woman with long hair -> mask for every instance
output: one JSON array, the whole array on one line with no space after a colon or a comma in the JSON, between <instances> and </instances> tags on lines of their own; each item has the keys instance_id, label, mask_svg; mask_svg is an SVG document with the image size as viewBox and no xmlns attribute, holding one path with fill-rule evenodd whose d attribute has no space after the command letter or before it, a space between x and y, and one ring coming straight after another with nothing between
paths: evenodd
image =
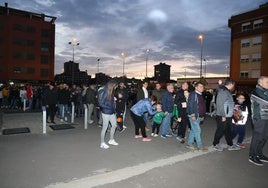
<instances>
[{"instance_id":1,"label":"woman with long hair","mask_svg":"<svg viewBox=\"0 0 268 188\"><path fill-rule=\"evenodd\" d=\"M102 129L101 134L101 142L100 147L104 149L108 149L109 147L110 146L105 143L105 135L109 124L112 126L110 132L110 139L108 143L108 144L117 146L118 144L114 139L114 135L117 125L116 118L114 97L116 88L117 88L118 84L119 83L114 80L110 80L105 86L102 94L100 97L99 103L100 103L101 110L103 121Z\"/></svg>"}]
</instances>

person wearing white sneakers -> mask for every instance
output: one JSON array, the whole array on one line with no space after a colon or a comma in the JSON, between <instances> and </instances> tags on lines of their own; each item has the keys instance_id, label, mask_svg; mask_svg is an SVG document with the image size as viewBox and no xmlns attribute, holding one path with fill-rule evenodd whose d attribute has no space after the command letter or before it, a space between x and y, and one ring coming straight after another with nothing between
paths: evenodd
<instances>
[{"instance_id":1,"label":"person wearing white sneakers","mask_svg":"<svg viewBox=\"0 0 268 188\"><path fill-rule=\"evenodd\" d=\"M99 102L100 102L100 104L103 121L102 129L101 134L101 141L100 148L107 149L108 149L110 144L111 145L117 146L118 144L114 139L114 134L117 126L115 108L115 102L114 100L115 96L114 96L116 88L117 88L118 84L115 80L110 80L106 85L104 88L103 93ZM109 144L108 146L105 142L105 134L110 123L112 127L110 131L110 139L108 143Z\"/></svg>"},{"instance_id":2,"label":"person wearing white sneakers","mask_svg":"<svg viewBox=\"0 0 268 188\"><path fill-rule=\"evenodd\" d=\"M146 130L145 129L146 123L143 117L144 113L148 113L147 112L151 115L153 115L157 112L156 111L154 111L153 103L154 105L157 101L157 99L156 97L152 95L150 99L148 98L141 99L140 101L133 106L132 106L130 110L132 119L134 123L135 127L135 138L141 138L143 137L142 141L151 141L151 138L148 138L146 134ZM142 134L141 136L139 132L141 128L141 132Z\"/></svg>"}]
</instances>

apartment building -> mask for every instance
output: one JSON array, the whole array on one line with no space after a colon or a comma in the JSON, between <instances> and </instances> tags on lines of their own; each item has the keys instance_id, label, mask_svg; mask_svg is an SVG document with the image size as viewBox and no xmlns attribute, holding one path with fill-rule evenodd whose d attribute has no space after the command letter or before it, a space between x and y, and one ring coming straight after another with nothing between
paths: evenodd
<instances>
[{"instance_id":1,"label":"apartment building","mask_svg":"<svg viewBox=\"0 0 268 188\"><path fill-rule=\"evenodd\" d=\"M0 6L0 82L33 82L53 80L54 78L54 63L55 31L55 23L56 17L10 8L6 2L4 6Z\"/></svg>"},{"instance_id":2,"label":"apartment building","mask_svg":"<svg viewBox=\"0 0 268 188\"><path fill-rule=\"evenodd\" d=\"M231 30L231 36L230 69L230 77L234 79L238 86L245 87L247 88L247 86L251 88L256 84L258 78L265 75L268 76L268 3L265 4L261 5L260 4L259 8L233 16L229 19L228 25Z\"/></svg>"}]
</instances>

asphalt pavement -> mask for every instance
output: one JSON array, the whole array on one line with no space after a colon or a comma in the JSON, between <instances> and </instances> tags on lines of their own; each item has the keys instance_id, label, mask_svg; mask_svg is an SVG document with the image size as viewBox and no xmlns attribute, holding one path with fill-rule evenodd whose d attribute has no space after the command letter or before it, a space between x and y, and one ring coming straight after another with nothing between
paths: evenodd
<instances>
[{"instance_id":1,"label":"asphalt pavement","mask_svg":"<svg viewBox=\"0 0 268 188\"><path fill-rule=\"evenodd\" d=\"M251 128L248 124L246 139L246 148L239 151L227 151L226 149L222 152L214 151L211 147L214 134L216 127L214 118L208 117L202 127L202 136L204 145L210 149L206 152L191 151L186 148L184 144L179 144L175 137L164 139L160 137L152 138L152 142L143 142L139 139L134 139L134 125L130 118L129 113L127 113L126 124L127 128L123 133L116 132L115 139L119 144L118 146L112 146L107 150L99 148L100 142L100 136L101 128L98 127L96 121L92 125L88 125L88 129L84 129L84 117L75 118L74 125L75 129L62 130L54 131L47 125L47 133L42 135L42 112L36 112L34 113L29 112L25 113L2 113L2 129L20 127L29 127L32 133L12 135L0 135L0 188L66 188L70 187L74 188L79 187L83 188L94 187L142 188L145 187L183 187L188 188L197 187L201 188L220 187L235 187L252 188L250 187L266 188L268 185L267 175L268 171L268 163L261 167L256 166L248 162L248 151L251 133ZM264 152L268 156L268 146L266 144ZM226 142L223 137L220 143L224 146ZM57 118L55 123L60 124L60 122ZM106 135L107 142L110 135Z\"/></svg>"}]
</instances>

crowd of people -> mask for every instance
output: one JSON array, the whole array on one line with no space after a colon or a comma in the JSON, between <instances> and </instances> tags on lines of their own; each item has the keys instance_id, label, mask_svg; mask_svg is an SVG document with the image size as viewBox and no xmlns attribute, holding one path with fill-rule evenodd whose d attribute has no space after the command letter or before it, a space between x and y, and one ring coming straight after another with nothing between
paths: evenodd
<instances>
[{"instance_id":1,"label":"crowd of people","mask_svg":"<svg viewBox=\"0 0 268 188\"><path fill-rule=\"evenodd\" d=\"M61 122L68 121L68 115L70 112L70 103L73 103L75 107L75 113L77 117L83 116L84 112L84 105L87 105L87 121L89 125L94 123L93 113L97 115L99 127L102 127L100 148L107 149L112 145L116 146L120 144L115 141L115 131L122 132L126 129L125 123L126 121L126 113L129 108L131 117L135 127L134 138L147 142L158 136L165 139L175 136L179 143L184 144L189 150L208 151L202 141L202 128L201 124L205 123L207 115L215 117L216 128L212 145L213 149L221 152L225 149L220 145L220 140L224 137L227 144L227 150L232 151L236 151L245 148L244 140L247 122L251 121L253 124L253 135L250 147L249 161L255 165L262 166L264 162L268 162L268 158L263 154L262 150L268 138L268 77L261 76L258 80L257 86L250 97L247 93L237 91L234 95L235 83L232 79L227 78L224 83L219 83L218 87L213 90L209 90L205 91L205 85L201 82L190 83L186 82L181 83L180 88L174 88L174 84L168 83L163 90L160 83L156 83L153 90L148 90L149 83L145 80L140 87L136 88L134 93L134 88L127 88L124 82L113 79L100 86L93 84L82 84L81 87L73 84L70 88L65 82L56 86L51 82L42 87L34 87L29 84L22 88L6 86L1 89L0 96L0 102L1 108L22 108L22 101L26 99L28 109L41 108L41 106L46 106L47 112L47 123L55 123L55 115L58 116ZM108 144L104 141L108 131L110 136Z\"/></svg>"}]
</instances>

